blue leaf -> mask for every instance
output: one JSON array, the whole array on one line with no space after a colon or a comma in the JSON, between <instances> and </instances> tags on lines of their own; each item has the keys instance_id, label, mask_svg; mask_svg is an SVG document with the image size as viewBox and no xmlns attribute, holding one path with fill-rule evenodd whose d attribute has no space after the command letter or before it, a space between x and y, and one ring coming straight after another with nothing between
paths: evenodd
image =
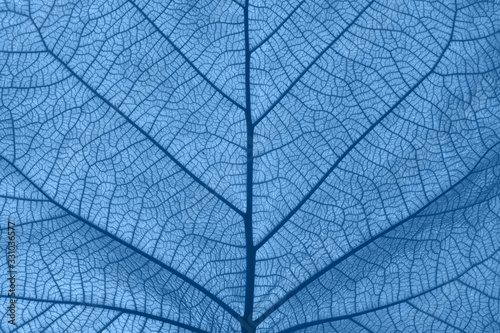
<instances>
[{"instance_id":1,"label":"blue leaf","mask_svg":"<svg viewBox=\"0 0 500 333\"><path fill-rule=\"evenodd\" d=\"M16 326L7 323L9 280L3 279L0 295L3 317L0 330L7 332L457 332L499 332L500 323L500 1L437 1L218 1L9 1L0 1L0 243L5 252L8 245L8 220L16 224ZM8 272L7 260L0 262L2 276Z\"/></svg>"}]
</instances>

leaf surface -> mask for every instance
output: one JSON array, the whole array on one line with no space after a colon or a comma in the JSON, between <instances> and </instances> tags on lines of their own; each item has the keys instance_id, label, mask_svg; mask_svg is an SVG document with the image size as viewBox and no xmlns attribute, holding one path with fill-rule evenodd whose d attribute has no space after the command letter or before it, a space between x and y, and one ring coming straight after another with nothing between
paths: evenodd
<instances>
[{"instance_id":1,"label":"leaf surface","mask_svg":"<svg viewBox=\"0 0 500 333\"><path fill-rule=\"evenodd\" d=\"M500 331L500 192L500 3L496 1L225 1L37 1L0 1L0 165L1 245L7 247L7 220L16 221L18 269L18 326L1 321L1 331L38 332L492 332ZM8 305L6 280L0 293L2 304ZM7 271L7 261L0 262L2 272Z\"/></svg>"}]
</instances>

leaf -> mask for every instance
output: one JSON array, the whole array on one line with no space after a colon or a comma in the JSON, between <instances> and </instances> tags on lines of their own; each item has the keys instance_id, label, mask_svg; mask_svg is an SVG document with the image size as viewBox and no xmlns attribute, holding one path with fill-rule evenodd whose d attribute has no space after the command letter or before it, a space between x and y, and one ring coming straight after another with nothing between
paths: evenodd
<instances>
[{"instance_id":1,"label":"leaf","mask_svg":"<svg viewBox=\"0 0 500 333\"><path fill-rule=\"evenodd\" d=\"M142 2L136 1L37 1L0 2L0 243L7 249L7 220L17 223L17 326L1 320L1 331L36 332L496 332L500 330L500 71L500 3L496 1L269 1L258 2L220 1ZM6 315L8 281L3 279L0 297ZM7 261L1 261L1 272L7 272Z\"/></svg>"}]
</instances>

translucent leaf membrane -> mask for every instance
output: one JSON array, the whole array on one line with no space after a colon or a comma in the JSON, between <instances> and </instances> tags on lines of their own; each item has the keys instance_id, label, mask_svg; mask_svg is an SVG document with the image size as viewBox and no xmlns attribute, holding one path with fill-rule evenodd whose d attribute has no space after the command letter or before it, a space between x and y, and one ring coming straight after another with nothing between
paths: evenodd
<instances>
[{"instance_id":1,"label":"translucent leaf membrane","mask_svg":"<svg viewBox=\"0 0 500 333\"><path fill-rule=\"evenodd\" d=\"M7 220L17 223L17 327L1 321L1 331L9 332L356 332L499 332L500 166L500 3L496 1L208 1L35 1L0 1L0 245L7 248ZM5 315L9 280L3 279L0 300ZM0 262L1 275L7 271L6 260Z\"/></svg>"}]
</instances>

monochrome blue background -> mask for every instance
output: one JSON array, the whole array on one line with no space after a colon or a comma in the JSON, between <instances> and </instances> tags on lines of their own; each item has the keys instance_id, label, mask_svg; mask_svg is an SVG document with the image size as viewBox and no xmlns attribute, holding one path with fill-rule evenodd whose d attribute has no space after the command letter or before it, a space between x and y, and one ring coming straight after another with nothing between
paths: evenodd
<instances>
[{"instance_id":1,"label":"monochrome blue background","mask_svg":"<svg viewBox=\"0 0 500 333\"><path fill-rule=\"evenodd\" d=\"M500 1L413 1L399 0L345 1L309 0L293 1L183 0L168 1L116 0L1 0L0 9L0 245L6 252L8 219L16 223L18 268L17 332L300 332L304 333L407 332L500 332ZM1 279L1 332L14 332L6 317L8 281ZM1 277L7 272L6 260L0 260Z\"/></svg>"}]
</instances>

